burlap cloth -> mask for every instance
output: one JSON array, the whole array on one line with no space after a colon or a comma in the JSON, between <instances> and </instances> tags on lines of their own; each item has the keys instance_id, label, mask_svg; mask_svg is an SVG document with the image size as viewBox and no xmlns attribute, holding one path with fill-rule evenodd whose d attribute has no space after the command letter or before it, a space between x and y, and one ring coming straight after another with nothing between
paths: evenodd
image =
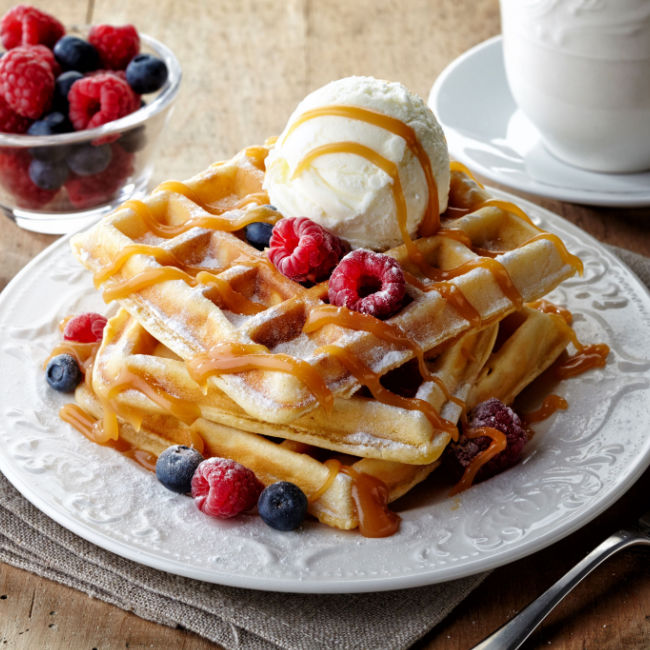
<instances>
[{"instance_id":1,"label":"burlap cloth","mask_svg":"<svg viewBox=\"0 0 650 650\"><path fill-rule=\"evenodd\" d=\"M152 621L174 627L179 625L227 648L265 649L388 648L392 650L407 648L433 628L485 578L485 574L432 586L400 591L346 595L307 595L263 592L220 586L167 574L124 559L83 540L57 524L31 505L0 475L0 560L72 587ZM650 259L621 249L613 249L638 275L646 285L650 287Z\"/></svg>"}]
</instances>

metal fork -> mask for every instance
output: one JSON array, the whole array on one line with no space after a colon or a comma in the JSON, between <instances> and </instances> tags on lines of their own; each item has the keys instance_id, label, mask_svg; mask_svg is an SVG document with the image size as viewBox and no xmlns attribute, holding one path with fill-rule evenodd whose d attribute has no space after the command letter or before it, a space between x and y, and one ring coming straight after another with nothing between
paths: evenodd
<instances>
[{"instance_id":1,"label":"metal fork","mask_svg":"<svg viewBox=\"0 0 650 650\"><path fill-rule=\"evenodd\" d=\"M630 546L638 544L650 546L650 510L640 518L636 526L618 531L606 539L546 591L512 619L475 646L473 650L517 650L524 642L563 598L590 573L606 560L617 552Z\"/></svg>"}]
</instances>

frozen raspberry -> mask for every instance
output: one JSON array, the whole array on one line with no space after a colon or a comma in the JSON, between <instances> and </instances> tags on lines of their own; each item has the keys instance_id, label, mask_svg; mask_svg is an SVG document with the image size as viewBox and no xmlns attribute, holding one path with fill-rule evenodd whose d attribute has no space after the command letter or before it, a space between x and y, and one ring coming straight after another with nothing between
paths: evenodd
<instances>
[{"instance_id":1,"label":"frozen raspberry","mask_svg":"<svg viewBox=\"0 0 650 650\"><path fill-rule=\"evenodd\" d=\"M66 322L63 332L64 339L83 343L93 343L101 340L107 319L100 314L90 312L75 316Z\"/></svg>"},{"instance_id":2,"label":"frozen raspberry","mask_svg":"<svg viewBox=\"0 0 650 650\"><path fill-rule=\"evenodd\" d=\"M104 171L91 175L82 175L72 174L68 179L65 184L69 199L76 208L85 209L106 203L116 198L121 188L134 169L133 164L134 155L125 151L118 143L110 144L111 150L111 159L109 165Z\"/></svg>"},{"instance_id":3,"label":"frozen raspberry","mask_svg":"<svg viewBox=\"0 0 650 650\"><path fill-rule=\"evenodd\" d=\"M0 21L0 39L5 49L9 50L20 45L33 44L41 44L51 48L65 33L64 27L56 18L33 7L22 5L17 5L7 12Z\"/></svg>"},{"instance_id":4,"label":"frozen raspberry","mask_svg":"<svg viewBox=\"0 0 650 650\"><path fill-rule=\"evenodd\" d=\"M297 282L315 282L326 278L338 262L345 250L345 245L340 239L309 219L302 217L296 218L283 218L275 224L269 243L269 250L268 254L271 261L282 274Z\"/></svg>"},{"instance_id":5,"label":"frozen raspberry","mask_svg":"<svg viewBox=\"0 0 650 650\"><path fill-rule=\"evenodd\" d=\"M117 26L105 25L96 25L90 29L88 40L98 52L103 66L110 69L119 70L124 70L130 61L140 52L140 40L136 28L132 25Z\"/></svg>"},{"instance_id":6,"label":"frozen raspberry","mask_svg":"<svg viewBox=\"0 0 650 650\"><path fill-rule=\"evenodd\" d=\"M8 106L4 99L0 95L0 132L7 133L12 133L19 134L26 133L32 122L30 119L17 114Z\"/></svg>"},{"instance_id":7,"label":"frozen raspberry","mask_svg":"<svg viewBox=\"0 0 650 650\"><path fill-rule=\"evenodd\" d=\"M0 94L11 108L20 115L34 119L38 119L49 107L52 101L54 90L54 75L48 62L45 61L42 52L34 52L33 48L17 47L6 53L0 60Z\"/></svg>"},{"instance_id":8,"label":"frozen raspberry","mask_svg":"<svg viewBox=\"0 0 650 650\"><path fill-rule=\"evenodd\" d=\"M69 110L69 118L76 130L90 129L120 118L134 111L139 104L139 100L126 81L119 78L114 74L106 72L82 78L74 82L68 94Z\"/></svg>"},{"instance_id":9,"label":"frozen raspberry","mask_svg":"<svg viewBox=\"0 0 650 650\"><path fill-rule=\"evenodd\" d=\"M475 406L469 413L466 428L471 429L482 427L491 427L497 429L506 435L507 445L504 450L481 467L476 477L477 482L491 477L514 465L519 461L528 436L518 415L509 407L496 398L491 398ZM461 435L458 443L450 443L449 452L453 457L458 465L464 470L478 453L488 448L491 441L490 437L484 436L470 439Z\"/></svg>"},{"instance_id":10,"label":"frozen raspberry","mask_svg":"<svg viewBox=\"0 0 650 650\"><path fill-rule=\"evenodd\" d=\"M251 470L232 460L217 457L213 457L204 461L197 467L191 482L191 492L198 508L204 513L217 518L229 518L237 515L253 507L257 502L258 498L264 487Z\"/></svg>"},{"instance_id":11,"label":"frozen raspberry","mask_svg":"<svg viewBox=\"0 0 650 650\"><path fill-rule=\"evenodd\" d=\"M0 183L14 198L18 207L30 209L40 209L54 198L56 191L42 189L35 185L29 175L29 169L32 159L28 152L24 150L0 150Z\"/></svg>"},{"instance_id":12,"label":"frozen raspberry","mask_svg":"<svg viewBox=\"0 0 650 650\"><path fill-rule=\"evenodd\" d=\"M330 303L381 318L387 318L399 310L405 295L405 281L402 270L398 262L389 256L363 249L357 249L345 256L334 270L330 278L328 293Z\"/></svg>"}]
</instances>

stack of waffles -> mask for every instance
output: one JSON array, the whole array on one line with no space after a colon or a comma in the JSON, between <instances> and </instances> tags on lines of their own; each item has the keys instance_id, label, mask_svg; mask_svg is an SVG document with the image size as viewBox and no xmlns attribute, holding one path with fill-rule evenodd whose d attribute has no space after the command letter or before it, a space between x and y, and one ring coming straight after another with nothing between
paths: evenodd
<instances>
[{"instance_id":1,"label":"stack of waffles","mask_svg":"<svg viewBox=\"0 0 650 650\"><path fill-rule=\"evenodd\" d=\"M458 435L458 421L469 408L490 396L509 402L556 359L571 339L571 332L561 317L530 306L581 267L556 236L540 231L516 206L495 200L463 170L453 165L449 206L435 235L410 241L385 253L400 261L407 283L407 300L398 312L384 321L327 304L327 282L306 287L281 275L262 252L247 244L243 229L249 222L278 220L262 188L267 147L250 147L225 163L217 163L188 181L164 183L143 201L130 201L71 242L76 256L93 274L105 300L118 305L75 399L84 412L97 419L92 435L99 443L118 439L155 456L171 444L192 444L208 456L229 457L249 467L265 485L283 479L299 485L308 497L311 513L323 523L346 530L360 526L369 534L380 525L360 494L368 484L392 502L422 481L437 467L446 445Z\"/></svg>"}]
</instances>

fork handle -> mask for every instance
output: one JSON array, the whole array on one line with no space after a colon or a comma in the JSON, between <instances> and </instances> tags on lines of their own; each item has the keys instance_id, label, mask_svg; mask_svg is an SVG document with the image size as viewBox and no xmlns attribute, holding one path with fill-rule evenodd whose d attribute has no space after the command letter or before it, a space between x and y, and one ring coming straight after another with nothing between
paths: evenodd
<instances>
[{"instance_id":1,"label":"fork handle","mask_svg":"<svg viewBox=\"0 0 650 650\"><path fill-rule=\"evenodd\" d=\"M650 539L646 536L642 536L632 531L622 530L611 535L579 562L554 584L512 619L475 646L473 650L517 650L537 627L563 598L590 573L602 563L617 552L631 545L640 544L650 545Z\"/></svg>"}]
</instances>

